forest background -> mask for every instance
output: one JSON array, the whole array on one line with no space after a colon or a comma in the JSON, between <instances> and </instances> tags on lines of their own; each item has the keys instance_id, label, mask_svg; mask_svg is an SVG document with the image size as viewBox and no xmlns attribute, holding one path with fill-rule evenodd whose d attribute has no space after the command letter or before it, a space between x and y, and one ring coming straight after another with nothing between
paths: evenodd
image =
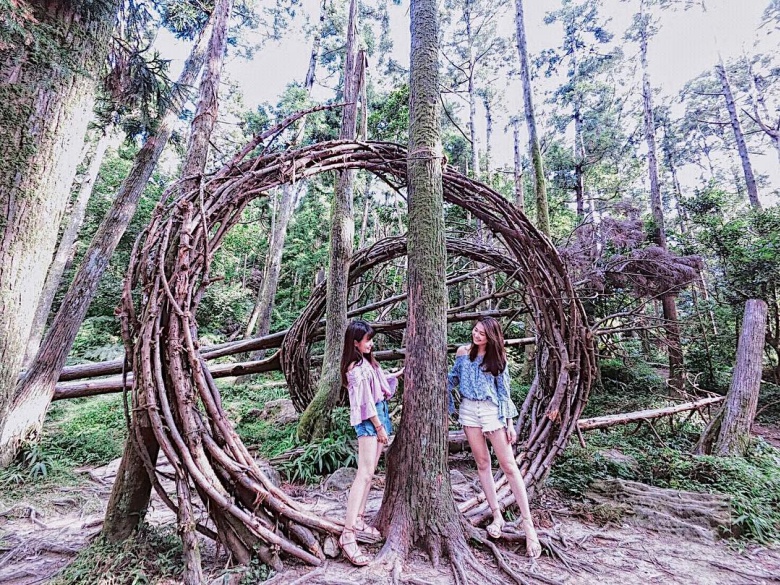
<instances>
[{"instance_id":1,"label":"forest background","mask_svg":"<svg viewBox=\"0 0 780 585\"><path fill-rule=\"evenodd\" d=\"M592 416L665 406L729 392L746 301L766 302L760 378L749 419L775 429L780 415L780 117L780 5L776 1L710 2L564 0L559 3L528 3L525 20L535 112L524 105L514 3L450 0L442 3L441 66L442 141L449 165L495 189L528 215L558 248L598 336L599 378L586 414ZM65 320L73 310L63 301L93 242L108 227L105 218L144 147L166 130L171 136L148 181L144 181L127 225L114 234L119 240L67 348L67 366L119 359L125 354L116 312L133 245L166 189L180 178L197 118L196 73L183 85L184 63L211 10L195 1L123 2L106 65L101 64L96 105L84 137L72 136L66 147L79 168L57 220L57 247L33 269L48 276L32 294L42 297L22 361L28 372L47 362L35 353L58 315ZM217 170L255 135L299 110L343 101L347 3L241 0L232 6L223 75L219 84L219 116L209 139L207 171ZM293 325L328 268L329 216L337 180L324 174L250 203L216 255L211 270L218 277L205 292L197 316L203 346L284 331ZM615 475L658 485L722 491L739 499L743 535L764 542L776 541L780 532L777 452L760 440L740 448L737 459L689 455L701 447L704 426L692 419L656 440L655 429L633 436L618 430L565 451L566 468L552 473L550 486L579 496L594 479ZM27 441L2 473L3 485L22 491L31 485L42 491L64 479L76 481L75 466L104 464L121 454L125 423L118 395L55 402L38 440ZM408 143L407 5L379 0L359 4L359 42L368 64L358 126L366 139ZM290 480L312 480L354 460L340 409L315 442L300 440L313 431L293 424L274 429L253 412L266 401L286 397L273 373L224 383L223 390L241 436L268 458L298 447L298 457L282 464ZM463 312L502 311L508 339L534 337L521 287L459 258L448 259L448 279L470 276L450 288L450 305ZM354 250L407 231L405 194L366 173L357 173L354 188ZM369 273L349 293L352 310L404 295L406 263L401 258ZM312 113L279 141L275 148L338 138L342 114L335 109ZM33 29L34 19L23 3L6 2L0 45L5 52ZM526 343L511 351L516 398L521 403L535 378L533 345ZM480 222L456 207L446 207L448 234L490 244L491 236ZM545 186L543 206L525 122L535 113ZM372 321L404 320L407 308L403 299L360 313ZM614 445L643 460L638 468L622 466L599 454ZM2 415L25 403L5 380ZM403 346L403 334L391 330L379 337L384 350ZM452 344L468 339L468 322L449 325ZM261 354L223 357L221 363L262 360ZM5 83L14 77L10 57L0 68ZM63 365L48 369L52 392ZM321 354L325 345L319 340L312 353ZM673 460L665 476L658 467Z\"/></svg>"}]
</instances>

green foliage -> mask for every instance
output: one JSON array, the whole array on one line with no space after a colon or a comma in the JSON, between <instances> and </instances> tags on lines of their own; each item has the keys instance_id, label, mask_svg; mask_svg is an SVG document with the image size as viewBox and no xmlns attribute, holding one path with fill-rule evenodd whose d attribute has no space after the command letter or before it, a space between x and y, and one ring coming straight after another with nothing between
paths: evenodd
<instances>
[{"instance_id":1,"label":"green foliage","mask_svg":"<svg viewBox=\"0 0 780 585\"><path fill-rule=\"evenodd\" d=\"M600 384L593 388L582 417L590 417L623 412L629 412L653 407L661 400L665 392L665 382L658 372L644 362L626 355L622 358L612 358L600 360Z\"/></svg>"},{"instance_id":2,"label":"green foliage","mask_svg":"<svg viewBox=\"0 0 780 585\"><path fill-rule=\"evenodd\" d=\"M320 477L334 472L341 467L357 467L357 452L353 441L345 436L336 437L330 436L320 441L310 443L304 446L303 452L293 460L280 465L280 471L285 474L289 481L297 481L308 483L319 481Z\"/></svg>"},{"instance_id":3,"label":"green foliage","mask_svg":"<svg viewBox=\"0 0 780 585\"><path fill-rule=\"evenodd\" d=\"M121 395L108 395L81 399L68 400L64 403L55 403L41 441L41 448L64 464L75 466L87 464L103 465L121 456L126 436L126 424Z\"/></svg>"},{"instance_id":4,"label":"green foliage","mask_svg":"<svg viewBox=\"0 0 780 585\"><path fill-rule=\"evenodd\" d=\"M15 500L28 496L32 487L39 496L67 484L73 484L79 481L72 469L84 465L103 465L121 456L126 435L125 421L120 396L115 395L72 400L54 403L47 417L40 442L26 445L21 451L15 462L0 472L0 484L3 497Z\"/></svg>"},{"instance_id":5,"label":"green foliage","mask_svg":"<svg viewBox=\"0 0 780 585\"><path fill-rule=\"evenodd\" d=\"M96 540L88 547L80 551L76 559L50 582L54 585L73 585L87 583L98 585L131 584L136 585L160 582L164 579L179 579L183 571L183 556L180 539L174 526L159 528L143 525L128 539L118 544L111 544L102 539Z\"/></svg>"},{"instance_id":6,"label":"green foliage","mask_svg":"<svg viewBox=\"0 0 780 585\"><path fill-rule=\"evenodd\" d=\"M70 363L83 360L95 362L120 358L124 353L118 322L115 318L106 316L96 316L85 319L76 335L71 352Z\"/></svg>"}]
</instances>

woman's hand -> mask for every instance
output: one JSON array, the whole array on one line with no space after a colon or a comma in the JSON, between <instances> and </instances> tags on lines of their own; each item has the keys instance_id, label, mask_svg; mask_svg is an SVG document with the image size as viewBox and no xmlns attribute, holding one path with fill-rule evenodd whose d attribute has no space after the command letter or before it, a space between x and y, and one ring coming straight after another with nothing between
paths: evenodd
<instances>
[{"instance_id":1,"label":"woman's hand","mask_svg":"<svg viewBox=\"0 0 780 585\"><path fill-rule=\"evenodd\" d=\"M510 444L514 444L517 440L517 434L513 423L511 419L509 419L506 428L507 439Z\"/></svg>"},{"instance_id":2,"label":"woman's hand","mask_svg":"<svg viewBox=\"0 0 780 585\"><path fill-rule=\"evenodd\" d=\"M404 367L401 367L400 370L397 371L390 374L390 377L396 378L400 378L403 374L404 370Z\"/></svg>"},{"instance_id":3,"label":"woman's hand","mask_svg":"<svg viewBox=\"0 0 780 585\"><path fill-rule=\"evenodd\" d=\"M380 426L378 430L377 431L377 439L380 444L387 444L389 440L389 437L387 431L384 426Z\"/></svg>"}]
</instances>

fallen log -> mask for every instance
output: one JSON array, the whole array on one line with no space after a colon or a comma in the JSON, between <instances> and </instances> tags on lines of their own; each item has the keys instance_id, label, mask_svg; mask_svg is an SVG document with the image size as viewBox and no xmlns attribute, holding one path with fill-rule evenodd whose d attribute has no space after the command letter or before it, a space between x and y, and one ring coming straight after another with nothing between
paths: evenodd
<instances>
[{"instance_id":1,"label":"fallen log","mask_svg":"<svg viewBox=\"0 0 780 585\"><path fill-rule=\"evenodd\" d=\"M57 384L53 400L61 400L121 392L124 387L121 375L98 380ZM278 351L271 356L262 360L225 364L219 364L207 367L213 378L233 377L280 370L279 355ZM405 355L405 348L380 351L374 353L375 358L379 361L388 361L404 359ZM505 341L507 345L519 345L533 343L533 337ZM126 388L131 389L133 382L133 376L131 372L126 378ZM313 356L312 365L316 366L321 364L322 356ZM448 353L454 353L459 346L451 343L448 347Z\"/></svg>"},{"instance_id":2,"label":"fallen log","mask_svg":"<svg viewBox=\"0 0 780 585\"><path fill-rule=\"evenodd\" d=\"M261 337L206 346L201 348L201 356L207 360L211 360L230 355L266 349L274 349L279 348L288 330L284 330ZM104 362L68 366L63 369L58 382L64 382L111 375L121 374L123 359L118 359ZM505 309L500 310L481 312L465 312L455 313L448 316L448 322L458 322L475 320L480 316L491 316L495 318L505 317L516 313L517 309ZM406 320L395 320L397 321L370 323L377 333L399 330L406 327ZM519 340L507 340L506 345L530 344L534 343L534 338L523 338ZM324 328L325 324L324 320L320 322L315 341L324 338Z\"/></svg>"},{"instance_id":3,"label":"fallen log","mask_svg":"<svg viewBox=\"0 0 780 585\"><path fill-rule=\"evenodd\" d=\"M580 419L578 422L578 430L585 431L606 428L618 425L650 420L689 411L701 409L702 407L718 403L724 400L725 396L718 396L705 398L692 402L675 405L657 409L653 409L596 417L588 419Z\"/></svg>"}]
</instances>

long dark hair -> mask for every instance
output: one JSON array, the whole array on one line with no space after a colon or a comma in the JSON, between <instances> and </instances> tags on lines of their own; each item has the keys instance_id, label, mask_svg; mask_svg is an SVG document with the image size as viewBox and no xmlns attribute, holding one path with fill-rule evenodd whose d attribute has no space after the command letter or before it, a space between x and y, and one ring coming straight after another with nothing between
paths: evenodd
<instances>
[{"instance_id":1,"label":"long dark hair","mask_svg":"<svg viewBox=\"0 0 780 585\"><path fill-rule=\"evenodd\" d=\"M483 358L482 369L496 377L503 372L506 367L507 362L503 332L498 321L491 317L481 317L475 324L481 323L484 327L487 340L486 348L486 352ZM478 351L478 347L472 342L469 354L470 359L472 362L476 359Z\"/></svg>"},{"instance_id":2,"label":"long dark hair","mask_svg":"<svg viewBox=\"0 0 780 585\"><path fill-rule=\"evenodd\" d=\"M354 343L360 342L367 334L370 340L375 334L374 330L366 321L360 320L354 320L349 324L345 333L341 362L341 379L342 387L347 388L347 373L350 367L354 363L361 363L363 359L367 359L372 366L377 367L378 363L374 357L372 352L365 354L360 353Z\"/></svg>"}]
</instances>

